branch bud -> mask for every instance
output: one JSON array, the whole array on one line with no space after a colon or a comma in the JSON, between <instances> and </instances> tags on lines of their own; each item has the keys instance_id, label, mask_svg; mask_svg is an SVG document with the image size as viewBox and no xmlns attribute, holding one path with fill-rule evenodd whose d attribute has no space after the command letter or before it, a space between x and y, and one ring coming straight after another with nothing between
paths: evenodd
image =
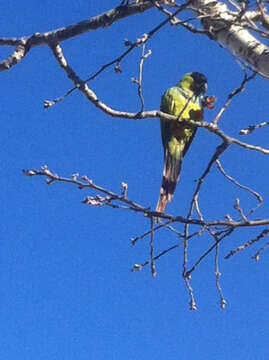
<instances>
[{"instance_id":1,"label":"branch bud","mask_svg":"<svg viewBox=\"0 0 269 360\"><path fill-rule=\"evenodd\" d=\"M142 266L138 264L134 264L134 265L131 270L133 272L141 271L142 270Z\"/></svg>"}]
</instances>

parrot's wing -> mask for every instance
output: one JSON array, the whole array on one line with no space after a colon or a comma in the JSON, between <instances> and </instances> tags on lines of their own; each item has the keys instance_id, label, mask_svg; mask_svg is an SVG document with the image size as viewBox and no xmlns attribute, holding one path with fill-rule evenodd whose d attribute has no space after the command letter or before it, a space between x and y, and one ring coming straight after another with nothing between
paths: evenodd
<instances>
[{"instance_id":1,"label":"parrot's wing","mask_svg":"<svg viewBox=\"0 0 269 360\"><path fill-rule=\"evenodd\" d=\"M196 129L194 129L192 134L189 140L185 145L183 152L182 157L184 157L188 150L194 138L197 131L197 127Z\"/></svg>"},{"instance_id":2,"label":"parrot's wing","mask_svg":"<svg viewBox=\"0 0 269 360\"><path fill-rule=\"evenodd\" d=\"M173 114L172 111L174 107L174 103L172 94L171 93L170 89L164 93L162 97L161 102L160 110L168 114ZM161 119L160 123L161 125L161 129L162 143L164 148L164 152L168 145L168 143L171 133L170 125L170 121L164 120L166 119Z\"/></svg>"},{"instance_id":3,"label":"parrot's wing","mask_svg":"<svg viewBox=\"0 0 269 360\"><path fill-rule=\"evenodd\" d=\"M200 105L195 104L189 112L190 116L190 120L191 119L195 121L203 121L203 110ZM188 150L196 134L197 130L197 128L192 128L192 134L188 141L186 143L184 148L182 157L184 157Z\"/></svg>"},{"instance_id":4,"label":"parrot's wing","mask_svg":"<svg viewBox=\"0 0 269 360\"><path fill-rule=\"evenodd\" d=\"M182 95L178 87L172 87L166 91L162 97L160 109L161 111L171 115L178 116L181 114L182 118L189 118L189 113L188 111L189 105L184 111L182 115L181 113L185 106L186 108L186 103L188 102L187 98ZM168 144L172 136L174 136L176 131L177 133L180 128L184 127L180 124L172 121L161 119L161 129L162 141L164 149L164 155L168 145ZM184 157L183 153L181 157ZM183 152L185 153L187 150Z\"/></svg>"}]
</instances>

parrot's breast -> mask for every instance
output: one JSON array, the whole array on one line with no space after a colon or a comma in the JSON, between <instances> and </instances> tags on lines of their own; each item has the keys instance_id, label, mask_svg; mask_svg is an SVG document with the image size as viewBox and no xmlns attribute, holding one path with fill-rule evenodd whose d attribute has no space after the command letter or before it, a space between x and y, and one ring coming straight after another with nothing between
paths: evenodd
<instances>
[{"instance_id":1,"label":"parrot's breast","mask_svg":"<svg viewBox=\"0 0 269 360\"><path fill-rule=\"evenodd\" d=\"M186 96L186 95L183 90L182 90L178 87L174 87L169 89L166 96L169 98L168 103L170 102L170 109L169 113L175 116L179 116L184 119L190 119L190 114L193 112L190 110L200 110L200 105L198 99L194 101Z\"/></svg>"}]
</instances>

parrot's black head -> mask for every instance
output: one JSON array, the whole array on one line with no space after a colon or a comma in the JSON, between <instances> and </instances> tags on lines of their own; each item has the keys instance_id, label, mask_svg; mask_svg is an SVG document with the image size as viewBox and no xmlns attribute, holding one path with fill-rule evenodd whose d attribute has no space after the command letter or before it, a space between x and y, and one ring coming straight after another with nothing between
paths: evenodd
<instances>
[{"instance_id":1,"label":"parrot's black head","mask_svg":"<svg viewBox=\"0 0 269 360\"><path fill-rule=\"evenodd\" d=\"M190 88L196 96L199 96L203 94L207 91L207 78L202 74L198 72L193 72L189 74L193 80L190 86Z\"/></svg>"}]
</instances>

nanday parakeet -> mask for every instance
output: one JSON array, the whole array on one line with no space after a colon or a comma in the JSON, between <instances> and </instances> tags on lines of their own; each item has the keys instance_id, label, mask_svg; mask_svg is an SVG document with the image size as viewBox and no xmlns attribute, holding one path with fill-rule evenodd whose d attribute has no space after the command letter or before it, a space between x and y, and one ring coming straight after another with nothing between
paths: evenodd
<instances>
[{"instance_id":1,"label":"nanday parakeet","mask_svg":"<svg viewBox=\"0 0 269 360\"><path fill-rule=\"evenodd\" d=\"M161 132L164 151L164 163L162 183L156 211L163 213L165 210L167 202L172 200L179 177L181 168L182 160L186 153L195 135L197 128L182 123L178 121L172 121L161 119ZM185 75L176 86L167 90L162 97L160 111L179 117L181 119L199 121L203 121L203 108L201 104L201 98L207 89L207 78L202 74L197 72L193 72Z\"/></svg>"}]
</instances>

